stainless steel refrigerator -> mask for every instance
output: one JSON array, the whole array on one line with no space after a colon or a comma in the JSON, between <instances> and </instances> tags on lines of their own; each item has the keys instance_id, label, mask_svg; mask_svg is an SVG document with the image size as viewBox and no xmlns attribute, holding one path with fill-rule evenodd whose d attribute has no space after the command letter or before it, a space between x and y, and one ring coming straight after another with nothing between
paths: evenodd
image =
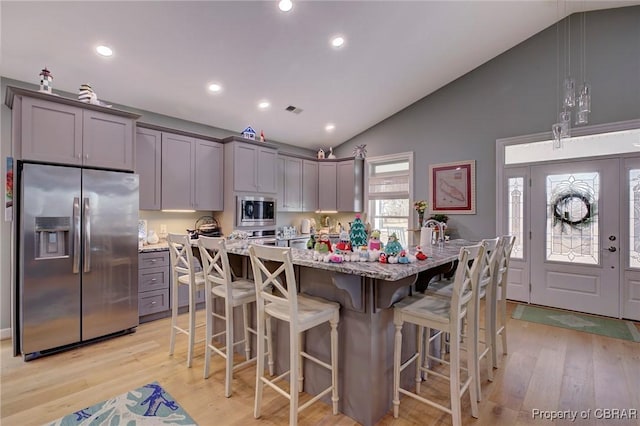
<instances>
[{"instance_id":1,"label":"stainless steel refrigerator","mask_svg":"<svg viewBox=\"0 0 640 426\"><path fill-rule=\"evenodd\" d=\"M132 331L138 324L138 175L131 173L19 162L18 226L17 305L18 335L14 342L14 352L22 353L26 360L54 351L113 334Z\"/></svg>"}]
</instances>

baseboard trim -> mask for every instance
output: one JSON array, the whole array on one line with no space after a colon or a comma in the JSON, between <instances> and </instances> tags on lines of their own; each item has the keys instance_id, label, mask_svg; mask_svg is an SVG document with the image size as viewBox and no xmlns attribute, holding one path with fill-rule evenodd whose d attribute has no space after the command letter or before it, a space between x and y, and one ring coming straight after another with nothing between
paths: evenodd
<instances>
[{"instance_id":1,"label":"baseboard trim","mask_svg":"<svg viewBox=\"0 0 640 426\"><path fill-rule=\"evenodd\" d=\"M4 340L9 339L12 337L12 332L11 328L7 328L3 329L0 329L0 340Z\"/></svg>"}]
</instances>

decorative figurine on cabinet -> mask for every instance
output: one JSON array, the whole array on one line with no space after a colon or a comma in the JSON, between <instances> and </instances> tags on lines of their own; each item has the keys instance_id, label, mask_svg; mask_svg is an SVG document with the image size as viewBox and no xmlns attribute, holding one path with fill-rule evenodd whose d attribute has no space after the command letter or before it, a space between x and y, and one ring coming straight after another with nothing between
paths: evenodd
<instances>
[{"instance_id":1,"label":"decorative figurine on cabinet","mask_svg":"<svg viewBox=\"0 0 640 426\"><path fill-rule=\"evenodd\" d=\"M363 159L365 158L367 153L366 148L366 144L360 144L362 145L357 145L353 150L353 156L357 159Z\"/></svg>"},{"instance_id":2,"label":"decorative figurine on cabinet","mask_svg":"<svg viewBox=\"0 0 640 426\"><path fill-rule=\"evenodd\" d=\"M254 140L256 139L256 132L251 126L247 126L242 132L242 136L247 139Z\"/></svg>"},{"instance_id":3,"label":"decorative figurine on cabinet","mask_svg":"<svg viewBox=\"0 0 640 426\"><path fill-rule=\"evenodd\" d=\"M264 132L265 131L261 130L260 137L260 141L262 142L266 142L265 135L264 136Z\"/></svg>"},{"instance_id":4,"label":"decorative figurine on cabinet","mask_svg":"<svg viewBox=\"0 0 640 426\"><path fill-rule=\"evenodd\" d=\"M325 159L325 153L323 149L319 149L317 153L317 158L320 159Z\"/></svg>"},{"instance_id":5,"label":"decorative figurine on cabinet","mask_svg":"<svg viewBox=\"0 0 640 426\"><path fill-rule=\"evenodd\" d=\"M336 157L333 153L332 147L329 148L329 153L327 157L329 159L335 159Z\"/></svg>"},{"instance_id":6,"label":"decorative figurine on cabinet","mask_svg":"<svg viewBox=\"0 0 640 426\"><path fill-rule=\"evenodd\" d=\"M40 87L39 91L44 93L51 94L52 94L52 82L53 78L49 70L45 67L41 72L39 75L40 77Z\"/></svg>"}]
</instances>

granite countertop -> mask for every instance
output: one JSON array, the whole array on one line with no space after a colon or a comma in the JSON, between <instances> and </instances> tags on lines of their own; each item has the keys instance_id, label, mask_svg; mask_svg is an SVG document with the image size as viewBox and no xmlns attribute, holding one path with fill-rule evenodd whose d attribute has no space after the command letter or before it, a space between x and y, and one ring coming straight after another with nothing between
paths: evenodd
<instances>
[{"instance_id":1,"label":"granite countertop","mask_svg":"<svg viewBox=\"0 0 640 426\"><path fill-rule=\"evenodd\" d=\"M150 252L164 251L168 251L169 249L167 241L163 241L155 244L147 244L145 245L141 248L138 249L139 253Z\"/></svg>"},{"instance_id":2,"label":"granite countertop","mask_svg":"<svg viewBox=\"0 0 640 426\"><path fill-rule=\"evenodd\" d=\"M422 250L429 258L409 264L385 264L377 262L354 262L330 263L313 260L313 250L307 250L292 248L293 263L297 265L378 279L390 281L395 281L418 273L425 270L451 262L457 258L461 247L472 244L470 241L458 239L447 242L441 247L435 245L426 247ZM245 256L249 256L248 247L240 241L227 242L227 249L229 253ZM412 254L416 253L414 248L407 250Z\"/></svg>"}]
</instances>

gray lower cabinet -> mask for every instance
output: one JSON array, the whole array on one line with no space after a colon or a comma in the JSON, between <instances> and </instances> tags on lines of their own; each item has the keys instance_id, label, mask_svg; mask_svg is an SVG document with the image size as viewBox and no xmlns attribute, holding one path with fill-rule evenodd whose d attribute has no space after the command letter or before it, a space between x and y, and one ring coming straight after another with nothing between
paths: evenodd
<instances>
[{"instance_id":1,"label":"gray lower cabinet","mask_svg":"<svg viewBox=\"0 0 640 426\"><path fill-rule=\"evenodd\" d=\"M14 109L13 119L15 128L19 130L20 138L17 149L17 155L19 159L61 164L95 167L129 171L134 169L134 124L139 115L102 107L84 104L78 101L53 96L18 88L10 88L11 104Z\"/></svg>"},{"instance_id":2,"label":"gray lower cabinet","mask_svg":"<svg viewBox=\"0 0 640 426\"><path fill-rule=\"evenodd\" d=\"M210 211L218 211L223 210L223 145L217 142L199 139L183 135L162 132L161 184L161 203L162 209L188 209Z\"/></svg>"},{"instance_id":3,"label":"gray lower cabinet","mask_svg":"<svg viewBox=\"0 0 640 426\"><path fill-rule=\"evenodd\" d=\"M147 316L164 312L168 312L170 308L170 282L171 284L169 251L157 251L155 252L144 252L139 254L139 278L138 285L139 293L138 298L140 322L144 322L155 318Z\"/></svg>"}]
</instances>

